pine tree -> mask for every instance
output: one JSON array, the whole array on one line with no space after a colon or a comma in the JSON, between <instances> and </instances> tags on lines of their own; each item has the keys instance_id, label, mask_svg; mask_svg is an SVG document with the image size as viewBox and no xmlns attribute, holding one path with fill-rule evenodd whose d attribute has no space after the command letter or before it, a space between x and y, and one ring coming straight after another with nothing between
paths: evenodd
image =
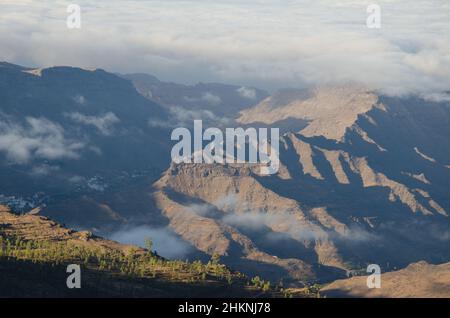
<instances>
[{"instance_id":1,"label":"pine tree","mask_svg":"<svg viewBox=\"0 0 450 318\"><path fill-rule=\"evenodd\" d=\"M152 252L153 244L153 242L150 237L146 237L144 243L145 241L145 248L150 252Z\"/></svg>"}]
</instances>

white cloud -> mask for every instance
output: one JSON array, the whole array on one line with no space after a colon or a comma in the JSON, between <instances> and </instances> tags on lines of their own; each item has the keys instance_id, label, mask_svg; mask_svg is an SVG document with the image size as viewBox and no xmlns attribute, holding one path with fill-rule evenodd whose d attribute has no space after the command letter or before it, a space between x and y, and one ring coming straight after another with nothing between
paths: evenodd
<instances>
[{"instance_id":1,"label":"white cloud","mask_svg":"<svg viewBox=\"0 0 450 318\"><path fill-rule=\"evenodd\" d=\"M25 163L35 158L46 159L52 160L66 158L75 159L79 157L78 151L84 147L83 143L65 138L64 130L61 126L43 118L26 117L26 125L0 120L0 151L6 153L7 158L14 162L21 163Z\"/></svg>"},{"instance_id":2,"label":"white cloud","mask_svg":"<svg viewBox=\"0 0 450 318\"><path fill-rule=\"evenodd\" d=\"M340 83L350 81L359 82L391 94L404 94L412 92L422 94L444 93L450 86L450 44L448 31L450 27L450 3L446 0L416 0L412 6L409 0L379 0L382 16L381 29L366 28L367 6L372 0L319 0L249 1L155 0L151 1L79 0L82 10L82 30L70 30L65 27L67 1L21 1L3 0L0 15L0 59L39 66L48 66L58 64L103 68L124 73L149 72L162 79L182 82L221 81L272 88Z\"/></svg>"},{"instance_id":3,"label":"white cloud","mask_svg":"<svg viewBox=\"0 0 450 318\"><path fill-rule=\"evenodd\" d=\"M422 94L422 98L428 101L435 102L450 102L450 94L446 93L433 93L429 94Z\"/></svg>"},{"instance_id":4,"label":"white cloud","mask_svg":"<svg viewBox=\"0 0 450 318\"><path fill-rule=\"evenodd\" d=\"M46 176L51 174L60 170L60 167L58 166L54 166L46 164L42 164L40 165L34 166L31 171L31 174L35 176Z\"/></svg>"},{"instance_id":5,"label":"white cloud","mask_svg":"<svg viewBox=\"0 0 450 318\"><path fill-rule=\"evenodd\" d=\"M74 98L74 100L77 104L84 105L86 101L85 97L81 95L76 95Z\"/></svg>"},{"instance_id":6,"label":"white cloud","mask_svg":"<svg viewBox=\"0 0 450 318\"><path fill-rule=\"evenodd\" d=\"M249 88L243 86L238 89L237 90L237 91L241 97L253 100L254 99L256 98L256 93L255 89Z\"/></svg>"},{"instance_id":7,"label":"white cloud","mask_svg":"<svg viewBox=\"0 0 450 318\"><path fill-rule=\"evenodd\" d=\"M194 120L203 120L209 122L207 123L215 124L220 126L224 126L231 123L232 119L225 117L221 117L216 115L212 112L208 110L200 109L196 110L188 109L178 106L173 106L168 108L169 112L171 115L169 121L165 122L151 118L147 121L150 127L164 128L187 127L192 125Z\"/></svg>"},{"instance_id":8,"label":"white cloud","mask_svg":"<svg viewBox=\"0 0 450 318\"><path fill-rule=\"evenodd\" d=\"M185 96L184 98L186 101L195 103L198 102L205 102L211 105L212 106L217 106L221 104L222 103L222 99L220 97L209 92L205 92L199 98L195 97L191 97Z\"/></svg>"},{"instance_id":9,"label":"white cloud","mask_svg":"<svg viewBox=\"0 0 450 318\"><path fill-rule=\"evenodd\" d=\"M250 212L242 213L234 213L225 215L222 220L231 225L238 226L254 230L263 229L274 224L291 224L287 231L282 233L287 234L296 239L307 240L313 240L323 238L324 233L333 240L342 240L351 241L355 243L366 241L372 241L378 239L376 235L369 232L358 226L353 226L342 235L329 229L322 228L322 231L316 231L310 227L300 225L295 215L282 211L278 211L274 213L269 214L265 213L254 213Z\"/></svg>"},{"instance_id":10,"label":"white cloud","mask_svg":"<svg viewBox=\"0 0 450 318\"><path fill-rule=\"evenodd\" d=\"M204 217L208 217L217 219L227 224L237 227L245 228L249 230L262 230L270 228L275 225L283 224L287 225L284 232L277 232L277 234L284 234L289 236L298 240L312 240L328 238L335 240L340 240L351 241L355 243L379 239L376 235L369 232L357 225L353 225L349 227L343 235L330 229L323 227L319 230L306 224L299 222L298 214L292 212L284 209L279 209L275 211L265 211L252 209L248 207L248 202L238 202L236 194L231 193L222 197L211 205L207 204L195 204L187 205L185 208ZM269 231L268 238L270 239L272 234ZM221 211L217 214L216 208Z\"/></svg>"},{"instance_id":11,"label":"white cloud","mask_svg":"<svg viewBox=\"0 0 450 318\"><path fill-rule=\"evenodd\" d=\"M211 105L216 106L222 103L222 101L220 97L211 93L207 92L203 94L202 95L201 100L202 100L210 104Z\"/></svg>"},{"instance_id":12,"label":"white cloud","mask_svg":"<svg viewBox=\"0 0 450 318\"><path fill-rule=\"evenodd\" d=\"M85 177L76 175L69 177L68 180L69 182L77 184L84 183L86 181Z\"/></svg>"},{"instance_id":13,"label":"white cloud","mask_svg":"<svg viewBox=\"0 0 450 318\"><path fill-rule=\"evenodd\" d=\"M126 228L109 235L109 238L122 243L132 244L145 247L145 239L150 238L153 243L153 249L160 255L167 258L176 259L181 259L188 255L189 252L192 252L192 247L187 243L177 236L169 228L157 228L146 226L136 226L138 227Z\"/></svg>"},{"instance_id":14,"label":"white cloud","mask_svg":"<svg viewBox=\"0 0 450 318\"><path fill-rule=\"evenodd\" d=\"M72 113L66 113L65 116L69 118L78 123L95 127L99 132L101 134L107 136L111 135L113 130L113 125L121 121L113 112L109 112L103 115L97 116L91 116L82 114L78 112L74 112Z\"/></svg>"}]
</instances>

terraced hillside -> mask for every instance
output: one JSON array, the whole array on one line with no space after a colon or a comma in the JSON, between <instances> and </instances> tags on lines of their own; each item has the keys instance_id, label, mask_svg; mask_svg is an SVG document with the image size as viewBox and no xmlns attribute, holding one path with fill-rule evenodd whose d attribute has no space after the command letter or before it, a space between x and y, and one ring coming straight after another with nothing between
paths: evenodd
<instances>
[{"instance_id":1,"label":"terraced hillside","mask_svg":"<svg viewBox=\"0 0 450 318\"><path fill-rule=\"evenodd\" d=\"M242 274L232 271L223 265L215 258L206 264L199 262L169 261L145 249L123 244L97 237L88 232L77 232L66 228L45 217L31 214L19 215L14 214L6 207L0 205L0 297L78 297L82 296L95 297L220 297L251 297L278 296L283 297L289 294L257 278L249 279ZM81 289L67 289L66 282L68 275L66 269L68 264L77 264L81 266Z\"/></svg>"}]
</instances>

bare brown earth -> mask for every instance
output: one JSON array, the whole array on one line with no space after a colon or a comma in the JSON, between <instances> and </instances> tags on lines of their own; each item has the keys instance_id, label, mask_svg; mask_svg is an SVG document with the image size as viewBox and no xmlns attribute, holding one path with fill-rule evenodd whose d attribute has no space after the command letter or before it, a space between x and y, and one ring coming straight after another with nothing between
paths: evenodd
<instances>
[{"instance_id":1,"label":"bare brown earth","mask_svg":"<svg viewBox=\"0 0 450 318\"><path fill-rule=\"evenodd\" d=\"M301 206L295 201L281 196L266 188L255 179L250 168L242 165L234 167L212 166L208 169L201 165L173 165L155 185L159 189L154 195L157 205L170 220L169 226L183 238L205 253L227 256L240 268L252 269L250 265L256 261L254 270L258 271L258 266L263 269L265 264L274 269L260 270L262 275L266 275L275 280L284 275L299 281L313 279L316 275L311 263L318 259L322 264L340 269L345 267L328 236L326 229L335 227L342 231L342 225L330 216L324 208L311 211L303 211ZM311 251L313 261L297 258L281 258L260 250L250 238L239 230L239 224L227 222L227 217L243 218L244 227L253 224L258 228L259 218L271 232L290 235L303 249ZM190 198L198 198L200 203L182 204L175 202L181 195ZM278 270L286 274L275 274ZM241 256L235 261L236 254Z\"/></svg>"},{"instance_id":2,"label":"bare brown earth","mask_svg":"<svg viewBox=\"0 0 450 318\"><path fill-rule=\"evenodd\" d=\"M31 240L55 242L67 242L67 243L94 249L109 250L116 250L126 253L133 249L139 252L144 252L144 250L135 246L118 243L114 241L108 240L95 236L91 232L85 231L76 231L68 229L44 216L30 214L18 215L11 213L7 207L0 205L0 233L7 236L17 236L27 240Z\"/></svg>"},{"instance_id":3,"label":"bare brown earth","mask_svg":"<svg viewBox=\"0 0 450 318\"><path fill-rule=\"evenodd\" d=\"M308 125L300 131L302 134L309 137L322 135L329 139L342 140L348 127L352 126L356 121L359 114L365 113L374 107L384 107L377 104L377 96L364 88L349 86L341 86L339 87L329 87L317 88L308 92L303 92L279 93L269 97L264 100L259 104L252 108L242 111L238 121L243 124L258 122L269 124L275 123L290 118L302 119L308 121Z\"/></svg>"},{"instance_id":4,"label":"bare brown earth","mask_svg":"<svg viewBox=\"0 0 450 318\"><path fill-rule=\"evenodd\" d=\"M361 297L392 298L450 298L450 263L438 265L432 265L423 261L412 264L401 270L392 272L388 272L381 275L381 288L377 289L369 289L366 284L367 276L353 277L349 279L338 280L324 287L321 291L321 295L327 297Z\"/></svg>"},{"instance_id":5,"label":"bare brown earth","mask_svg":"<svg viewBox=\"0 0 450 318\"><path fill-rule=\"evenodd\" d=\"M244 268L242 263L249 260L277 267L286 274L271 275L272 279L282 276L290 277L296 280L307 279L314 279L318 276L313 269L315 265L323 265L342 270L350 269L334 240L353 240L370 241L375 220L380 220L370 208L368 215L350 221L357 223L353 227L364 227L369 230L356 232L349 225L349 214L336 218L329 210L326 203L319 201L313 205L303 204L302 189L308 189L310 181L327 183L334 179L345 187L356 186L349 181L359 179L362 189L381 188L386 189L383 195L387 204L401 204L411 213L426 216L441 216L447 219L447 212L419 185L413 189L402 183L391 179L385 174L374 169L366 158L353 155L346 151L319 147L300 139L299 135L287 134L281 138L288 152L294 153L299 160L286 165L293 171L300 170L299 183L289 175L274 177L277 187L275 191L264 184L264 177L260 178L250 165L172 165L155 185L157 190L154 195L157 206L169 220L169 226L184 239L201 251L211 255L215 253L235 259L236 250L239 250L240 259L237 263L238 268ZM265 251L254 242L254 238L242 232L239 226L252 226L253 222L260 223L270 232L285 235L296 241L306 252L294 258L283 258ZM317 160L321 155L329 165L332 176L320 172L326 171L323 165L317 164ZM291 192L298 188L296 196L286 194L278 190L284 182ZM311 186L312 191L306 194L312 197L321 193L316 188ZM231 216L237 218L240 222L228 222ZM327 199L330 200L336 194L332 193ZM346 202L351 202L354 198L348 198ZM368 209L365 205L360 209Z\"/></svg>"}]
</instances>

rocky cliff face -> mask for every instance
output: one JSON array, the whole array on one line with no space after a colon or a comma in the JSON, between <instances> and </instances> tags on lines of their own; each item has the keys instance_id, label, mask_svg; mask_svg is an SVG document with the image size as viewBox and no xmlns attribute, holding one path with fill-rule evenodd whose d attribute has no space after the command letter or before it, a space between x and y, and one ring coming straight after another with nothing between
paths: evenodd
<instances>
[{"instance_id":1,"label":"rocky cliff face","mask_svg":"<svg viewBox=\"0 0 450 318\"><path fill-rule=\"evenodd\" d=\"M448 191L450 184L450 103L428 101L415 97L396 98L379 95L364 88L351 86L324 87L308 90L285 90L266 98L263 92L238 87L217 85L178 86L152 79L146 82L131 82L105 71L62 67L31 69L5 63L0 63L0 172L3 182L0 188L0 201L23 210L35 206L43 207L40 213L76 227L109 233L119 228L137 225L169 228L174 235L192 245L197 256L220 254L228 264L253 276L258 275L275 280L284 279L296 284L313 280L325 281L344 276L346 272L364 268L367 263L378 263L385 272L423 259L430 262L449 262L450 200ZM229 126L279 127L283 133L280 142L280 169L277 175L262 176L255 165L170 164L170 129L174 123L190 122L211 109L218 100L206 92L217 94L224 103L209 117L214 124L223 116L229 119L240 110L235 122L220 122ZM190 97L182 103L183 111L173 111L174 104L183 102L183 96ZM236 107L227 112L225 105L237 100ZM156 95L144 94L148 84ZM163 107L154 102L157 95Z\"/></svg>"},{"instance_id":2,"label":"rocky cliff face","mask_svg":"<svg viewBox=\"0 0 450 318\"><path fill-rule=\"evenodd\" d=\"M450 256L448 248L450 228L448 214L450 203L447 189L450 185L450 173L447 166L450 155L450 142L444 137L450 134L450 108L448 104L427 102L416 98L404 99L383 97L363 89L346 87L324 88L308 91L279 93L251 109L242 112L237 121L243 124L282 127L287 119L298 119L298 129L283 135L280 142L280 158L282 166L278 175L261 177L251 165L172 165L155 185L157 189L154 195L159 208L170 221L169 226L203 252L224 254L230 262L247 262L253 260L283 269L275 274L278 279L282 277L313 279L341 273L362 268L369 262L376 262L387 271L423 259L435 262L445 262ZM274 272L260 270L263 275ZM285 264L298 264L294 268Z\"/></svg>"},{"instance_id":3,"label":"rocky cliff face","mask_svg":"<svg viewBox=\"0 0 450 318\"><path fill-rule=\"evenodd\" d=\"M307 122L306 126L300 130L305 137L323 136L329 139L342 140L346 132L346 129L355 123L359 114L363 114L375 107L383 107L378 101L376 94L365 89L348 85L350 86L316 88L311 90L291 90L278 92L274 95L267 98L253 108L242 111L237 121L243 124L248 124L258 122L269 124L275 124L287 119L297 119Z\"/></svg>"}]
</instances>

